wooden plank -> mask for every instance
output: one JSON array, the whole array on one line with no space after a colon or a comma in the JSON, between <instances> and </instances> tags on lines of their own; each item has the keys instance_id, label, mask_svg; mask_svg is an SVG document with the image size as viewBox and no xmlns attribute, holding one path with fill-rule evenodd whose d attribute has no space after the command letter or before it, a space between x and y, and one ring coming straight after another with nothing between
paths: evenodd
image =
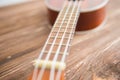
<instances>
[{"instance_id":1,"label":"wooden plank","mask_svg":"<svg viewBox=\"0 0 120 80\"><path fill-rule=\"evenodd\" d=\"M27 3L22 5L17 5L13 7L0 8L0 80L26 80L33 70L33 67L31 62L38 57L40 51L50 31L50 29L51 25L49 24L47 11L46 6L42 3L44 3L44 0L38 0L31 3ZM97 31L86 33L81 33L83 34L76 33L73 41L72 42L72 46L70 51L70 55L67 58L66 63L67 61L67 66L65 76L66 80L120 80L120 26L120 10L119 12L120 4L120 0L110 0L107 10L108 19L104 27Z\"/></svg>"}]
</instances>

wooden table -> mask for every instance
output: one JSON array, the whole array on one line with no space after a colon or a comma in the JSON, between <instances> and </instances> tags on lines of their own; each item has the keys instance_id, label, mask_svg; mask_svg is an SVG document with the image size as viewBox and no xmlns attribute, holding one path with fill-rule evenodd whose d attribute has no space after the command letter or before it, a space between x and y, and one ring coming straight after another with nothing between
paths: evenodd
<instances>
[{"instance_id":1,"label":"wooden table","mask_svg":"<svg viewBox=\"0 0 120 80\"><path fill-rule=\"evenodd\" d=\"M13 6L0 8L0 80L26 80L27 78L31 73L33 69L32 63L31 62L38 57L40 51L47 37L50 32L51 28L50 30L51 25L49 24L47 10L45 5L43 2L44 0L38 0L31 2ZM107 10L108 19L105 25L99 30L94 30L93 32L81 33L76 33L73 41L72 44L71 50L66 62L67 62L66 75L65 73L66 80L120 80L120 0L110 0Z\"/></svg>"}]
</instances>

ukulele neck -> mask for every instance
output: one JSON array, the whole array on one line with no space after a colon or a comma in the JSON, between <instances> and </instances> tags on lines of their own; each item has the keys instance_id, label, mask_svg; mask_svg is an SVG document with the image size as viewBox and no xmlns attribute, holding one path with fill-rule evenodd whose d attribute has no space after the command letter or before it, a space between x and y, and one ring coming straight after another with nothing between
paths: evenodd
<instances>
[{"instance_id":1,"label":"ukulele neck","mask_svg":"<svg viewBox=\"0 0 120 80\"><path fill-rule=\"evenodd\" d=\"M80 13L79 9L79 5L77 1L67 1L64 6L60 13L59 14L57 19L54 25L53 26L53 27L50 34L48 38L47 47L45 51L47 53L49 52L51 47L53 47L52 51L50 52L55 54L59 53L57 54L61 54L64 55L62 54L68 55L69 53L69 48L71 44L71 41L74 35L75 30L78 18Z\"/></svg>"},{"instance_id":2,"label":"ukulele neck","mask_svg":"<svg viewBox=\"0 0 120 80\"><path fill-rule=\"evenodd\" d=\"M54 72L55 72L56 79L54 80L64 80L64 75L65 63L64 63L66 56L67 55L69 54L69 50L71 43L72 38L73 38L77 22L80 12L79 10L80 4L79 5L80 1L78 0L66 0L64 6L60 12L56 21L55 24L54 24L50 34L49 35L47 40L44 46L38 59L41 60L34 63L37 63L34 65L40 67L40 71L38 75L36 71L35 73L35 70L37 70L37 67L35 67L34 74L33 72L33 77L29 80L33 79L31 80L36 80L37 77L37 80L53 80L54 78ZM58 73L56 73L56 70L58 70ZM45 76L50 76L48 77ZM47 54L44 54L45 53Z\"/></svg>"}]
</instances>

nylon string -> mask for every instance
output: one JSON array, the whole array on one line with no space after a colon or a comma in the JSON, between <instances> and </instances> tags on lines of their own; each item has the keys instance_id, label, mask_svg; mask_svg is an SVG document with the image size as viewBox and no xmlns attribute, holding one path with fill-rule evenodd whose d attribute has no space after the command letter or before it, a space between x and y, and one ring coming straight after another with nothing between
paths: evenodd
<instances>
[{"instance_id":1,"label":"nylon string","mask_svg":"<svg viewBox=\"0 0 120 80\"><path fill-rule=\"evenodd\" d=\"M69 41L67 42L67 46L66 47L61 61L59 62L64 62L65 60L66 55L67 51L68 48L67 48L69 44L70 40L71 36L72 38L72 33L71 35L69 35ZM60 68L59 69L57 73L56 80L60 80L61 72L62 72ZM76 16L78 15L79 16L80 12L79 9L80 11L80 7L81 1L80 1L77 8ZM76 17L76 19L74 21L75 25L73 24L72 28L73 27L76 25L77 25L77 21L79 17L78 17ZM72 32L72 30L70 31Z\"/></svg>"},{"instance_id":2,"label":"nylon string","mask_svg":"<svg viewBox=\"0 0 120 80\"><path fill-rule=\"evenodd\" d=\"M44 46L38 58L38 60L41 60L42 57L46 47L47 47L47 44L49 40L52 33L51 33L50 33L48 38L47 41L46 41ZM36 80L37 79L38 67L39 64L37 64L34 69L33 73L32 80ZM62 9L59 14L63 13L61 12L64 11L64 8L66 5L66 0ZM59 19L60 15L58 16L56 21ZM52 32L53 28L51 31ZM55 25L55 24L54 23L54 25ZM53 27L54 27L54 26L53 25Z\"/></svg>"},{"instance_id":3,"label":"nylon string","mask_svg":"<svg viewBox=\"0 0 120 80\"><path fill-rule=\"evenodd\" d=\"M61 46L63 42L65 35L65 34L67 31L67 29L69 26L70 21L72 17L72 15L74 12L74 10L76 6L77 1L76 1L73 6L72 9L71 16L70 14L69 20L67 24L63 35L58 48L54 58L52 62L53 62L51 69L50 76L49 80L54 80L55 67L55 64L57 59L59 55L60 50L62 46ZM67 14L67 13L66 12L66 14Z\"/></svg>"},{"instance_id":4,"label":"nylon string","mask_svg":"<svg viewBox=\"0 0 120 80\"><path fill-rule=\"evenodd\" d=\"M58 32L59 33L61 28L63 24L64 19L65 21L66 15L65 13L61 26L60 24L60 27L56 35L52 45L49 51L45 60L45 63L49 60L52 50L54 46L56 40L58 36ZM45 70L46 66L46 64L43 64L40 72L38 75L38 76L37 80L41 80ZM67 13L70 7L71 3L71 2L70 0L70 4L69 4L67 9L66 12Z\"/></svg>"}]
</instances>

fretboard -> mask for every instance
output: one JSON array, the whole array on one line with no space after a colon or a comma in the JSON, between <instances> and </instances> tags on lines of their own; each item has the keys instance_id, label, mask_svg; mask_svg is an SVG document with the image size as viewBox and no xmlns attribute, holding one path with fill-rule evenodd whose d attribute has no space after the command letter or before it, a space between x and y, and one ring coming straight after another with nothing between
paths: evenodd
<instances>
[{"instance_id":1,"label":"fretboard","mask_svg":"<svg viewBox=\"0 0 120 80\"><path fill-rule=\"evenodd\" d=\"M59 54L60 55L68 55L69 53L69 49L71 45L71 42L73 38L77 22L80 12L79 9L80 6L77 1L73 1L73 0L71 1L67 1L63 8L59 14L57 19L54 25L53 26L53 27L49 36L44 47L44 50L41 51L44 53L46 53L46 55L51 53L51 55Z\"/></svg>"}]
</instances>

